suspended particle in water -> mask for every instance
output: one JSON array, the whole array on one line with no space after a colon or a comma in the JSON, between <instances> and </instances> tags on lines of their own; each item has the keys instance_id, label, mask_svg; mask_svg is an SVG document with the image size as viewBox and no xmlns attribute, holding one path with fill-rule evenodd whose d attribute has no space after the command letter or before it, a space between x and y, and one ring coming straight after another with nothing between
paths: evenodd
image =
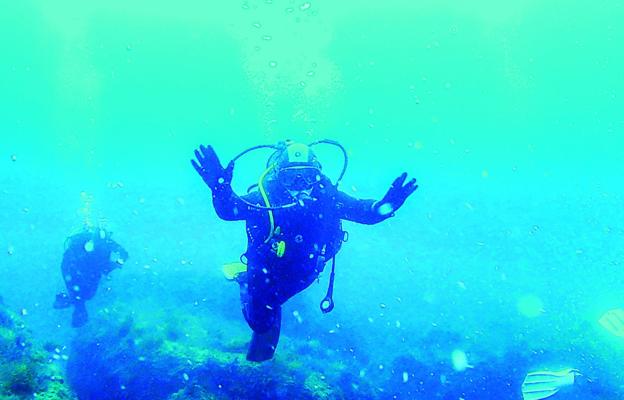
<instances>
[{"instance_id":1,"label":"suspended particle in water","mask_svg":"<svg viewBox=\"0 0 624 400\"><path fill-rule=\"evenodd\" d=\"M21 315L24 316L28 315L28 313L27 309L23 308L22 308L20 312Z\"/></svg>"},{"instance_id":2,"label":"suspended particle in water","mask_svg":"<svg viewBox=\"0 0 624 400\"><path fill-rule=\"evenodd\" d=\"M270 63L269 61L269 66L273 68L275 68L277 66L277 62L273 61L271 61Z\"/></svg>"},{"instance_id":3,"label":"suspended particle in water","mask_svg":"<svg viewBox=\"0 0 624 400\"><path fill-rule=\"evenodd\" d=\"M9 245L7 249L7 254L10 256L14 254L14 247L13 245Z\"/></svg>"},{"instance_id":4,"label":"suspended particle in water","mask_svg":"<svg viewBox=\"0 0 624 400\"><path fill-rule=\"evenodd\" d=\"M91 240L90 240L86 242L84 246L84 250L88 253L92 252L94 249L94 242Z\"/></svg>"},{"instance_id":5,"label":"suspended particle in water","mask_svg":"<svg viewBox=\"0 0 624 400\"><path fill-rule=\"evenodd\" d=\"M472 366L468 363L468 359L466 354L463 350L455 349L451 355L451 359L454 370L460 372L464 371L468 368L472 368Z\"/></svg>"},{"instance_id":6,"label":"suspended particle in water","mask_svg":"<svg viewBox=\"0 0 624 400\"><path fill-rule=\"evenodd\" d=\"M307 10L311 7L311 3L310 2L306 2L304 3L300 6L300 10L303 11Z\"/></svg>"},{"instance_id":7,"label":"suspended particle in water","mask_svg":"<svg viewBox=\"0 0 624 400\"><path fill-rule=\"evenodd\" d=\"M14 153L12 156L11 154L11 159L13 162L17 161L17 157Z\"/></svg>"},{"instance_id":8,"label":"suspended particle in water","mask_svg":"<svg viewBox=\"0 0 624 400\"><path fill-rule=\"evenodd\" d=\"M409 379L409 375L408 372L403 372L402 375L403 383L407 383Z\"/></svg>"},{"instance_id":9,"label":"suspended particle in water","mask_svg":"<svg viewBox=\"0 0 624 400\"><path fill-rule=\"evenodd\" d=\"M184 381L188 381L189 379L189 375L187 373L183 373L183 377Z\"/></svg>"},{"instance_id":10,"label":"suspended particle in water","mask_svg":"<svg viewBox=\"0 0 624 400\"><path fill-rule=\"evenodd\" d=\"M293 315L296 319L299 324L301 324L303 322L302 317L301 317L299 312L296 310L292 312Z\"/></svg>"},{"instance_id":11,"label":"suspended particle in water","mask_svg":"<svg viewBox=\"0 0 624 400\"><path fill-rule=\"evenodd\" d=\"M395 211L394 210L393 206L389 203L384 203L377 208L377 211L380 215L385 216L393 213Z\"/></svg>"},{"instance_id":12,"label":"suspended particle in water","mask_svg":"<svg viewBox=\"0 0 624 400\"><path fill-rule=\"evenodd\" d=\"M272 40L272 36L268 35L263 35L262 38L263 40L268 41Z\"/></svg>"},{"instance_id":13,"label":"suspended particle in water","mask_svg":"<svg viewBox=\"0 0 624 400\"><path fill-rule=\"evenodd\" d=\"M541 316L545 312L544 307L542 300L538 297L532 294L528 294L519 298L516 305L518 312L522 315L528 318L535 318Z\"/></svg>"},{"instance_id":14,"label":"suspended particle in water","mask_svg":"<svg viewBox=\"0 0 624 400\"><path fill-rule=\"evenodd\" d=\"M252 24L252 26L259 29L259 27L260 29L262 25L258 22L256 22Z\"/></svg>"}]
</instances>

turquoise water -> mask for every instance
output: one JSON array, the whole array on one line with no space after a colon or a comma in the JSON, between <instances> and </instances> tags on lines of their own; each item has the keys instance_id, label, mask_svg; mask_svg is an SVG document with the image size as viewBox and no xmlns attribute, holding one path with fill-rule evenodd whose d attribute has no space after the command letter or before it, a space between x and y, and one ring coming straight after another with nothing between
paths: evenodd
<instances>
[{"instance_id":1,"label":"turquoise water","mask_svg":"<svg viewBox=\"0 0 624 400\"><path fill-rule=\"evenodd\" d=\"M88 219L104 223L130 252L130 262L104 282L90 306L94 311L117 308L158 327L162 311L194 319L195 335L216 328L245 337L247 328L239 313L237 289L221 279L220 264L238 259L245 246L244 226L218 220L212 207L209 192L188 162L199 143L212 144L223 161L250 146L289 138L306 143L326 137L340 141L349 151L349 170L340 188L353 196L379 199L403 170L419 179L420 187L393 219L372 227L346 223L351 238L337 258L336 310L324 316L316 308L326 289L327 276L285 306L284 340L317 339L331 354L309 352L298 368L315 371L311 359L344 363L354 370L348 384L370 378L380 398L442 398L463 375L449 367L453 349L467 353L470 376L493 377L484 364L518 365L518 370L504 373L513 386L475 395L464 382L464 398L520 398L519 386L529 370L575 368L598 384L570 388L558 398L618 398L624 394L618 360L624 353L624 343L596 322L606 311L624 307L621 296L624 228L621 164L624 159L623 76L624 5L620 2L510 2L342 2L265 0L224 3L143 1L42 2L28 1L3 4L0 14L0 188L0 294L9 307L24 314L24 321L39 341L52 340L69 348L80 334L69 327L69 314L49 307L63 283L59 269L65 239ZM406 389L401 369L388 367L405 358L418 363L442 386ZM240 192L257 179L267 154L259 152L237 164L233 186ZM329 176L337 176L341 156L329 148L318 152ZM297 353L287 340L277 353L278 360ZM355 359L339 349L357 348Z\"/></svg>"}]
</instances>

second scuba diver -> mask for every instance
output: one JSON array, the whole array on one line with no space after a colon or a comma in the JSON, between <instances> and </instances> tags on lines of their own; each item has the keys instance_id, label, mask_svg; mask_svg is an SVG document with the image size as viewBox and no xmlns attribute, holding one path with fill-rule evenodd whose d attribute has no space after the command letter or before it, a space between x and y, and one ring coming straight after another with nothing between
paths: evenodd
<instances>
[{"instance_id":1,"label":"second scuba diver","mask_svg":"<svg viewBox=\"0 0 624 400\"><path fill-rule=\"evenodd\" d=\"M401 174L392 184L383 198L378 201L352 197L336 188L346 171L347 157L345 149L337 142L325 140L308 145L290 142L281 142L276 145L256 146L241 153L224 168L212 146L199 146L191 163L212 192L213 205L219 218L229 221L245 220L248 244L237 271L229 271L230 277L239 283L243 315L253 332L247 355L247 360L261 362L273 357L279 338L281 322L281 306L291 297L307 288L320 275L329 259L332 264L328 294L321 303L321 310L328 313L333 307L332 295L335 263L335 257L347 235L342 229L341 221L346 220L364 224L376 224L392 216L418 187L415 178L406 182L407 173ZM233 192L231 183L235 161L248 152L259 148L270 148L274 150L256 188L242 197ZM321 165L311 147L322 143L334 145L341 149L345 158L342 173L334 184L323 174Z\"/></svg>"},{"instance_id":2,"label":"second scuba diver","mask_svg":"<svg viewBox=\"0 0 624 400\"><path fill-rule=\"evenodd\" d=\"M101 228L96 228L85 226L82 231L67 238L65 242L65 249L61 266L62 275L67 289L67 293L63 292L57 294L53 307L57 309L61 309L73 306L72 326L76 328L84 325L89 320L85 302L93 297L97 290L101 276L107 275L115 269L121 267L128 258L128 253L123 247L111 239L111 233Z\"/></svg>"}]
</instances>

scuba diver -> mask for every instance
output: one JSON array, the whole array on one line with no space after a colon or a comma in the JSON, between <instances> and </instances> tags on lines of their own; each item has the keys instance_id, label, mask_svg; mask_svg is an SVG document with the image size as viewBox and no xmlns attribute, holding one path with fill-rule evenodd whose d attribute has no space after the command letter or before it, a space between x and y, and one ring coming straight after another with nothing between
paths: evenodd
<instances>
[{"instance_id":1,"label":"scuba diver","mask_svg":"<svg viewBox=\"0 0 624 400\"><path fill-rule=\"evenodd\" d=\"M310 286L324 269L326 263L331 259L332 267L328 291L320 306L324 313L330 312L334 306L332 295L334 279L335 257L347 235L342 229L341 221L346 220L364 224L376 224L392 216L418 187L414 178L406 182L407 173L401 174L393 183L383 198L378 201L353 198L337 188L346 171L348 160L346 150L336 141L322 140L308 145L287 141L272 145L255 146L240 153L224 168L212 146L200 146L195 152L196 159L191 160L192 165L212 192L213 205L219 218L228 221L245 220L248 243L246 252L241 257L241 263L227 264L224 268L225 277L239 282L243 315L253 332L247 355L248 360L258 362L266 361L273 357L279 338L281 322L281 306L290 298ZM231 187L235 161L249 152L261 148L274 149L257 184L250 187L246 195L238 196ZM335 184L323 174L321 165L312 149L318 144L329 144L339 147L344 157L343 169Z\"/></svg>"},{"instance_id":2,"label":"scuba diver","mask_svg":"<svg viewBox=\"0 0 624 400\"><path fill-rule=\"evenodd\" d=\"M63 292L57 294L53 307L57 309L64 309L73 305L72 327L82 327L88 320L88 314L84 303L95 295L100 280L103 275L107 275L115 269L121 267L128 258L128 253L123 247L111 239L111 233L101 228L95 228L86 225L81 232L67 238L65 242L65 248L61 268L63 279L67 289L67 293Z\"/></svg>"}]
</instances>

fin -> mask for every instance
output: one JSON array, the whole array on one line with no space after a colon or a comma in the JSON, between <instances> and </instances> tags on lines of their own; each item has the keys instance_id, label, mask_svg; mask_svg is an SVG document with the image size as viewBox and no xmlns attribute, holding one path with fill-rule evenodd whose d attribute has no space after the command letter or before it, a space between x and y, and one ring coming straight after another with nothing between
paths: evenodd
<instances>
[{"instance_id":1,"label":"fin","mask_svg":"<svg viewBox=\"0 0 624 400\"><path fill-rule=\"evenodd\" d=\"M280 322L278 319L275 324L267 332L261 333L253 332L252 339L248 349L247 358L248 361L257 362L261 362L269 360L273 357L279 340L280 332Z\"/></svg>"},{"instance_id":2,"label":"fin","mask_svg":"<svg viewBox=\"0 0 624 400\"><path fill-rule=\"evenodd\" d=\"M549 371L545 370L532 372L528 373L522 385L522 394L524 400L538 400L545 399L554 395L563 387L573 385L576 376L580 375L579 371L575 369L569 368L559 371Z\"/></svg>"},{"instance_id":3,"label":"fin","mask_svg":"<svg viewBox=\"0 0 624 400\"><path fill-rule=\"evenodd\" d=\"M602 327L612 334L619 337L624 337L624 309L614 309L613 310L607 311L598 321Z\"/></svg>"},{"instance_id":4,"label":"fin","mask_svg":"<svg viewBox=\"0 0 624 400\"><path fill-rule=\"evenodd\" d=\"M57 294L55 300L53 304L53 308L58 309L62 309L70 307L71 303L71 299L70 298L66 293L62 292Z\"/></svg>"},{"instance_id":5,"label":"fin","mask_svg":"<svg viewBox=\"0 0 624 400\"><path fill-rule=\"evenodd\" d=\"M224 264L222 269L225 278L229 281L235 281L239 274L247 271L247 266L241 262L233 262L231 263Z\"/></svg>"}]
</instances>

